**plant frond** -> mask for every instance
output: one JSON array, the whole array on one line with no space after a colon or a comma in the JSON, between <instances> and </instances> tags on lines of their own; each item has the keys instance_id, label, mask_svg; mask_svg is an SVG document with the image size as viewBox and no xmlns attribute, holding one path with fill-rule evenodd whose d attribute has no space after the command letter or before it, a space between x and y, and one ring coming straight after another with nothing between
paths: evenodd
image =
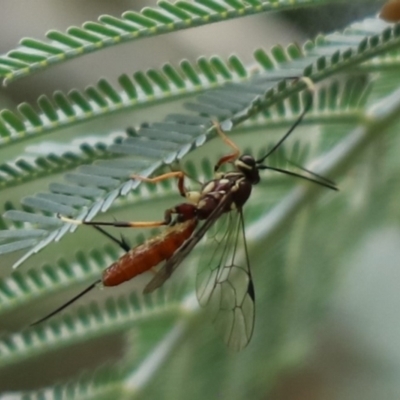
<instances>
[{"instance_id":1,"label":"plant frond","mask_svg":"<svg viewBox=\"0 0 400 400\"><path fill-rule=\"evenodd\" d=\"M52 145L48 143L44 145L51 145L51 150L46 152L41 151L41 155L35 157L29 156L22 156L13 162L5 162L0 165L0 191L13 187L30 183L37 179L40 179L67 172L76 168L81 165L90 164L97 160L118 158L117 154L108 151L104 138L99 139L96 143L87 143L83 137L77 145L74 140L70 143L64 146L60 146L60 151L54 151L56 144ZM93 136L90 136L91 142L93 142Z\"/></svg>"},{"instance_id":2,"label":"plant frond","mask_svg":"<svg viewBox=\"0 0 400 400\"><path fill-rule=\"evenodd\" d=\"M63 258L59 259L56 266L46 265L39 269L32 269L22 274L15 272L9 277L0 280L0 315L5 315L11 313L16 309L23 307L38 299L53 295L66 288L72 288L72 285L87 284L91 283L99 278L100 272L112 263L120 255L113 247L107 246L102 250L92 250L89 256L83 252L77 252L75 262L70 262ZM38 236L42 233L39 229L35 231ZM20 234L25 231L19 230L20 231L13 231Z\"/></svg>"},{"instance_id":3,"label":"plant frond","mask_svg":"<svg viewBox=\"0 0 400 400\"><path fill-rule=\"evenodd\" d=\"M163 123L156 123L141 129L136 137L129 137L120 145L112 145L109 150L131 156L135 155L139 157L132 161L128 172L147 177L163 166L179 160L192 150L200 146L213 137L214 133L212 121L216 116L218 120L225 119L223 128L228 131L234 126L250 118L259 112L297 93L307 85L301 80L291 85L281 84L274 90L276 84L270 80L274 73L254 75L247 83L228 85L209 93L215 99L212 109L208 106L210 99L199 98L197 102L189 105L199 115L169 114ZM400 44L400 31L395 27L390 27L376 19L367 19L361 24L354 24L340 35L338 33L317 38L315 44L309 43L305 45L306 53L305 57L300 57L301 52L297 52L294 58L281 65L279 72L281 78L284 73L286 77L298 76L302 70L315 82L319 82L346 68L355 67L360 63L386 51L396 49ZM122 172L109 167L105 164L100 171L95 165L84 172L68 173L65 178L73 184L68 186L68 195L81 196L87 188L92 193L93 187L103 193L86 209L77 214L76 208L55 201L31 196L24 199L24 205L49 213L57 213L74 216L79 219L91 220L98 212L107 210L119 195L125 195L141 183L121 178L127 175L126 166ZM46 239L39 241L16 265L44 247L54 239L59 240L70 228L67 224L60 229L52 230ZM37 224L37 218L28 212L10 211L3 215L9 219ZM257 52L257 58L265 68L269 67L272 61L265 52ZM288 59L283 48L277 46L272 52L277 59ZM59 225L59 219L46 216L46 224ZM287 53L295 54L294 50L291 46ZM235 101L225 101L233 97ZM6 247L7 252L11 247Z\"/></svg>"},{"instance_id":4,"label":"plant frond","mask_svg":"<svg viewBox=\"0 0 400 400\"><path fill-rule=\"evenodd\" d=\"M128 295L122 295L116 298L109 297L101 306L94 302L85 307L78 307L73 319L70 314L64 314L55 321L51 320L47 323L32 327L22 333L16 333L0 341L0 367L2 368L14 363L26 361L34 356L39 356L49 352L56 351L68 346L104 336L123 332L131 328L140 329L141 325L155 318L166 321L168 325L183 314L185 302L184 291L171 288L167 291L163 289L150 295L138 295L134 292Z\"/></svg>"},{"instance_id":5,"label":"plant frond","mask_svg":"<svg viewBox=\"0 0 400 400\"><path fill-rule=\"evenodd\" d=\"M4 394L0 394L0 399L7 400L11 398L14 400L22 399L37 400L44 398L48 400L58 400L61 398L90 400L124 399L124 394L122 391L121 378L120 374L108 366L102 366L93 371L88 371L81 374L75 381L64 384L58 384L52 387L36 390L31 390L24 392L11 392Z\"/></svg>"},{"instance_id":6,"label":"plant frond","mask_svg":"<svg viewBox=\"0 0 400 400\"><path fill-rule=\"evenodd\" d=\"M327 0L260 1L228 0L198 0L194 2L180 0L173 3L163 0L158 2L158 6L153 8L147 7L138 12L128 11L122 14L121 18L108 15L100 16L98 22L85 22L82 27L69 27L65 33L55 30L48 31L46 35L49 42L28 38L22 39L19 47L0 57L0 78L4 78L3 84L6 85L15 80L56 64L108 47L134 40L177 31L216 22L238 18L262 12L288 10L311 5L328 3Z\"/></svg>"},{"instance_id":7,"label":"plant frond","mask_svg":"<svg viewBox=\"0 0 400 400\"><path fill-rule=\"evenodd\" d=\"M38 398L43 395L48 399L58 399L62 396L68 396L69 399L89 400L114 399L132 398L145 387L148 382L165 362L170 354L176 347L183 334L182 324L177 324L168 332L161 339L158 343L155 343L154 350L148 354L140 363L136 362L132 365L129 363L125 363L124 367L116 370L115 366L111 367L107 365L98 368L93 372L81 374L78 379L70 383L62 384L35 392L36 391L22 392L12 392L13 399L26 399L26 395L31 399ZM4 397L0 395L0 399Z\"/></svg>"},{"instance_id":8,"label":"plant frond","mask_svg":"<svg viewBox=\"0 0 400 400\"><path fill-rule=\"evenodd\" d=\"M105 79L85 90L40 97L37 103L0 112L0 187L7 219L0 218L0 252L4 277L0 278L0 366L4 393L0 399L93 399L171 398L175 400L213 398L219 393L232 400L266 395L278 373L303 363L313 341L311 330L324 312L342 274L347 274L353 257L370 249L370 237L386 228L397 233L400 161L399 150L400 78L397 69L399 61L400 25L389 25L375 18L351 24L345 31L321 36L301 47L294 44L256 51L251 67L234 55L226 61L215 57L133 74L121 76L118 88ZM182 168L187 173L186 188L191 191L214 177L214 163L229 152L220 139L200 147L216 136L212 124L217 121L242 151L260 160L280 140L310 101L310 89L302 75L316 82L310 109L290 139L267 159L265 164L306 175L310 172L338 182L339 194L308 182L266 169L243 211L246 224L245 230L258 311L254 336L246 350L232 357L209 325L217 320L211 309L201 309L194 291L195 270L203 253L210 253L209 241L201 241L164 286L150 295L140 295L147 273L115 288L98 288L92 283L100 281L103 270L119 258L123 250L92 228L67 225L54 215L58 212L85 219L96 217L96 221L158 220L165 209L181 201L174 178L156 185L131 181L131 174L154 175ZM182 29L209 23L261 11L267 7L280 9L327 3L323 0L288 1L232 0L179 0L173 3L162 0L159 5L127 18L101 17L98 22L54 34L61 39L21 43L21 57L0 57L0 74L10 72L10 81L61 61L80 48L84 54L129 39ZM128 109L139 112L128 131L105 132L114 113ZM159 233L159 229L123 229L121 239L132 247ZM71 306L35 326L28 326L67 303L89 286L94 289ZM100 134L89 136L92 126L80 126L65 133L60 130L106 115ZM7 267L26 252L16 265L46 246L45 250L31 259L21 269L8 275ZM148 107L163 105L145 121ZM48 133L57 133L47 144L39 141ZM110 226L106 231L118 238L121 230ZM239 247L235 259L239 266L244 253Z\"/></svg>"},{"instance_id":9,"label":"plant frond","mask_svg":"<svg viewBox=\"0 0 400 400\"><path fill-rule=\"evenodd\" d=\"M106 79L101 79L96 86L89 86L83 91L73 90L67 94L60 91L55 92L52 99L42 95L38 100L36 106L26 103L19 104L17 112L5 109L0 112L0 148L19 141L29 140L40 135L49 133L106 115L130 109L137 109L177 99L224 85L228 82L250 81L255 86L257 77L250 78L256 72L266 75L267 80L289 77L299 77L303 75L303 71L307 66L306 75L310 73L311 65L316 61L312 78L317 82L344 68L355 67L367 59L385 52L385 57L376 58L367 65L376 65L380 62L387 63L386 50L398 47L397 31L381 21L368 19L364 21L363 31L359 30L360 23L356 24L347 32L318 37L315 43L308 42L305 47L305 53L294 44L289 45L286 49L280 46L275 46L269 55L262 49L255 52L256 66L246 67L238 57L232 56L226 63L220 57L200 58L196 64L192 64L185 60L181 62L181 66L178 70L168 63L160 70L153 69L146 72L136 72L132 78L125 74L119 76L119 83L122 89L113 87ZM231 104L232 92L228 98L219 98L218 103L222 112L228 107L224 115L236 110ZM372 33L381 33L381 38L375 37L376 43L372 39ZM270 106L270 101L259 105L260 108ZM204 104L201 109L197 105L196 110L208 111ZM247 95L249 101L253 99L250 91ZM329 53L333 57L329 61Z\"/></svg>"},{"instance_id":10,"label":"plant frond","mask_svg":"<svg viewBox=\"0 0 400 400\"><path fill-rule=\"evenodd\" d=\"M62 227L63 224L60 219L49 215L45 211L41 214L33 213L32 205L36 205L40 207L53 206L58 203L68 211L74 211L76 206L83 201L87 205L89 200L95 199L104 194L104 189L88 186L82 186L56 182L49 185L51 193L39 193L34 197L32 196L22 199L22 210L18 210L13 203L7 202L5 206L6 212L11 218L13 229L4 229L0 231L0 253L6 253L18 250L32 246L33 241L38 242L42 236L42 244L49 240L48 244L54 240L58 240L56 236L49 235L49 229L56 227ZM146 184L131 192L130 198L128 202L130 206L137 204L149 203L153 199L157 200L160 197L166 198L172 190L172 182L166 181L155 190L154 185ZM137 164L137 162L128 159L118 159L114 160L108 160L98 161L93 165L85 166L81 167L83 173L87 172L85 167L90 167L90 171L94 168L104 174L111 172L114 177L117 170L121 176L126 176L126 170ZM188 163L187 167L193 177L204 176L206 172L199 172ZM31 226L41 226L45 228L44 233L42 229L32 229ZM53 234L58 235L65 227L60 230L53 231ZM106 161L106 169L103 167ZM211 177L210 173L207 177Z\"/></svg>"},{"instance_id":11,"label":"plant frond","mask_svg":"<svg viewBox=\"0 0 400 400\"><path fill-rule=\"evenodd\" d=\"M115 88L107 79L102 79L95 85L90 85L82 92L75 89L66 94L60 91L56 91L51 99L45 96L40 96L35 106L25 103L19 104L17 112L4 108L0 113L0 148L21 141L29 140L40 135L46 134L103 116L131 109L140 109L153 106L162 102L175 100L222 85L228 82L238 82L249 79L251 72L251 68L246 69L243 63L236 55L225 61L214 55L211 59L201 58L194 65L186 60L181 61L179 69L167 63L159 70L151 69L146 72L138 71L131 77L125 74L121 75L118 80L121 88Z\"/></svg>"},{"instance_id":12,"label":"plant frond","mask_svg":"<svg viewBox=\"0 0 400 400\"><path fill-rule=\"evenodd\" d=\"M178 298L176 303L164 297L166 286L152 296L146 298L151 301L141 304L139 296L123 297L109 302L104 313L100 312L98 307L94 305L78 311L74 319L64 316L59 323L47 323L45 327L31 329L23 334L15 334L0 340L0 351L2 355L0 362L3 366L23 361L28 357L37 356L63 347L71 343L77 343L84 337L89 338L124 329L132 323L144 321L152 315L157 315L157 319L166 313L173 322L178 315L182 319L182 311L188 312L184 298ZM337 172L346 168L353 163L368 143L379 138L376 134L377 128L382 132L390 127L393 121L397 120L400 110L400 90L397 89L367 110L366 114L370 118L368 124L360 125L344 138L326 154L320 163L317 172L323 174ZM256 250L257 246L265 247L275 242L275 233L280 228L303 206L309 202L311 197L323 192L311 185L301 184L294 189L277 205L268 213L261 218L254 219L247 231L248 243L254 243L252 250ZM129 376L134 377L137 363ZM172 344L177 347L181 342L177 341ZM85 335L80 334L85 331Z\"/></svg>"}]
</instances>

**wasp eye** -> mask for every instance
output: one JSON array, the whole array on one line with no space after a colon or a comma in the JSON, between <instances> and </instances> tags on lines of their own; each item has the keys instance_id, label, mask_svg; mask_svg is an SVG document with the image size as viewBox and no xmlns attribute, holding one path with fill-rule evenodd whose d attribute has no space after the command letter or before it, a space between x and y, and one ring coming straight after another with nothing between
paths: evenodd
<instances>
[{"instance_id":1,"label":"wasp eye","mask_svg":"<svg viewBox=\"0 0 400 400\"><path fill-rule=\"evenodd\" d=\"M244 155L240 157L240 161L248 166L253 167L254 167L256 163L253 157L249 155Z\"/></svg>"}]
</instances>

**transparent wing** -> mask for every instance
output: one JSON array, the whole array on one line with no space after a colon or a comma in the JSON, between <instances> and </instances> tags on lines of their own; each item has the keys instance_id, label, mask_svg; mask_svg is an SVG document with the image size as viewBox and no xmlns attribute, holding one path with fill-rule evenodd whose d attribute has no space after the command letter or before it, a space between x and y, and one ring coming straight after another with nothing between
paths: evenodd
<instances>
[{"instance_id":1,"label":"transparent wing","mask_svg":"<svg viewBox=\"0 0 400 400\"><path fill-rule=\"evenodd\" d=\"M249 342L253 333L255 314L255 297L248 256L245 234L243 216L241 211L232 211L221 216L218 221L208 233L206 247L207 253L203 255L200 261L196 284L198 301L202 305L210 308L214 325L228 347L237 351L245 347Z\"/></svg>"}]
</instances>

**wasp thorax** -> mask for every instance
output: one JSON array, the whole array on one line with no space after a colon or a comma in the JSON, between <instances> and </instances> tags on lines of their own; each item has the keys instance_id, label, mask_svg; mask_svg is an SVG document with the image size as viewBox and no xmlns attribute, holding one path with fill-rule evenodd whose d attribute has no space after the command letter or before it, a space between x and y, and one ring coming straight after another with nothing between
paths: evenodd
<instances>
[{"instance_id":1,"label":"wasp thorax","mask_svg":"<svg viewBox=\"0 0 400 400\"><path fill-rule=\"evenodd\" d=\"M235 165L237 169L245 175L246 179L248 179L251 183L252 184L256 184L258 183L260 179L258 170L255 159L252 156L248 155L242 155L240 158L235 161Z\"/></svg>"}]
</instances>

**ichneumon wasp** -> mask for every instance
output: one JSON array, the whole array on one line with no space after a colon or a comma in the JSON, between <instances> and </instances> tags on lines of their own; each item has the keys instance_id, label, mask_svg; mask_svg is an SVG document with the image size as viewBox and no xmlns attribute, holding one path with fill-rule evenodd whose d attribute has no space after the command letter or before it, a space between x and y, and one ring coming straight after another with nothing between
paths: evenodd
<instances>
[{"instance_id":1,"label":"ichneumon wasp","mask_svg":"<svg viewBox=\"0 0 400 400\"><path fill-rule=\"evenodd\" d=\"M185 259L205 235L208 240L207 254L203 254L200 261L196 285L197 297L202 306L212 303L214 311L213 321L228 347L237 350L244 348L250 341L254 329L255 309L255 295L246 243L244 222L242 210L250 195L253 186L260 182L260 170L270 170L306 180L333 190L338 190L334 182L301 167L309 176L263 164L266 159L279 148L301 122L312 105L311 96L299 117L281 139L263 156L257 160L249 155L241 155L238 147L222 130L218 123L213 123L216 131L225 144L231 148L231 153L219 159L214 168L215 178L204 183L199 191L188 191L185 186L185 173L181 171L174 171L152 178L147 178L135 175L130 178L155 184L166 179L177 178L179 193L186 201L164 211L164 220L152 222L97 222L76 220L60 216L64 222L79 225L91 225L117 243L127 252L103 272L102 279L95 282L68 302L34 324L40 323L59 312L101 283L105 286L113 286L118 285L164 262L144 289L144 293L149 293L163 285L173 272ZM101 226L141 228L166 226L165 230L160 234L131 249L124 241L120 241L103 230ZM225 173L219 173L220 166L233 163L233 170ZM244 257L237 257L238 248L244 250ZM221 222L207 238L217 220Z\"/></svg>"}]
</instances>

